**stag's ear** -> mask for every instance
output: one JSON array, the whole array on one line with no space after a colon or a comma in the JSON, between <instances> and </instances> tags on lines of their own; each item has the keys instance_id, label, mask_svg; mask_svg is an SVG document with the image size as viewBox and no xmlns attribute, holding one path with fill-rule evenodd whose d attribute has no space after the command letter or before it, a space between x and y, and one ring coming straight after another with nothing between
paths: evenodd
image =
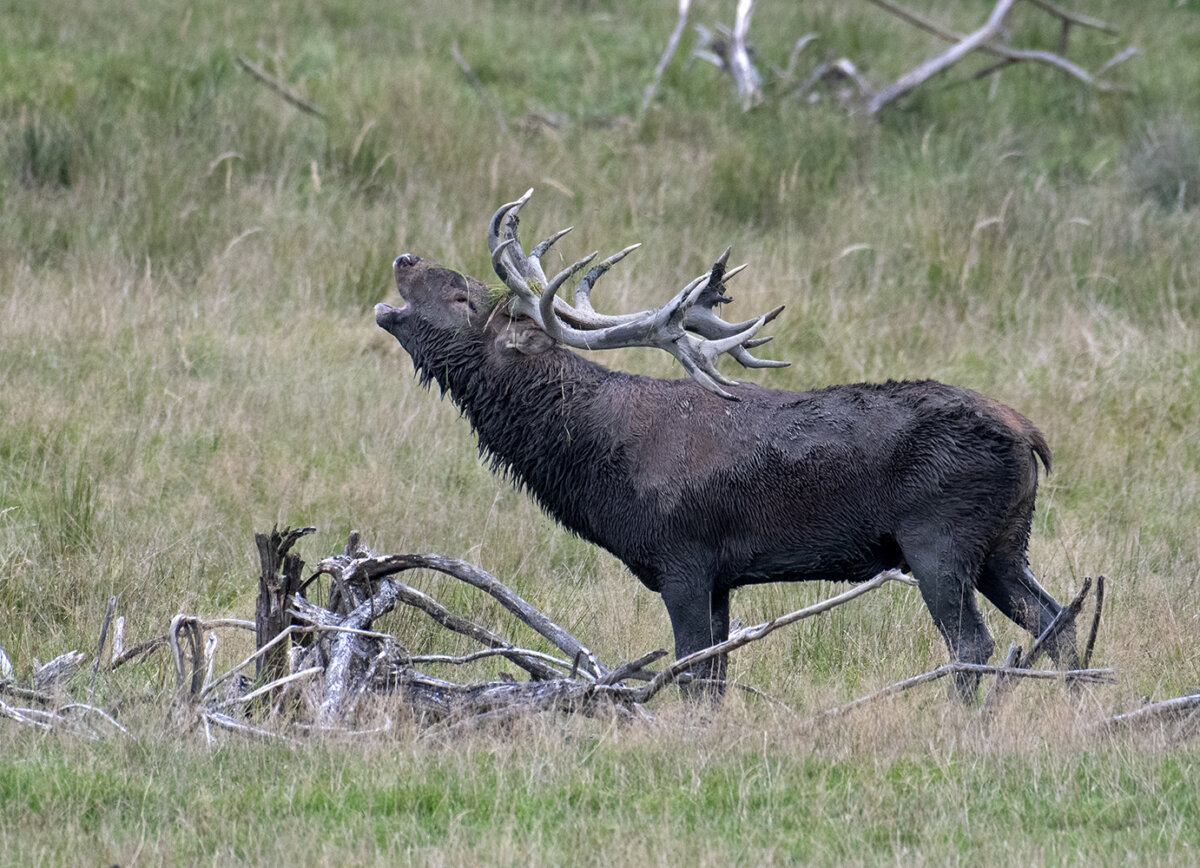
<instances>
[{"instance_id":1,"label":"stag's ear","mask_svg":"<svg viewBox=\"0 0 1200 868\"><path fill-rule=\"evenodd\" d=\"M538 355L547 351L555 345L555 341L532 320L525 317L513 320L509 320L502 334L501 339L506 348L515 350L526 355Z\"/></svg>"}]
</instances>

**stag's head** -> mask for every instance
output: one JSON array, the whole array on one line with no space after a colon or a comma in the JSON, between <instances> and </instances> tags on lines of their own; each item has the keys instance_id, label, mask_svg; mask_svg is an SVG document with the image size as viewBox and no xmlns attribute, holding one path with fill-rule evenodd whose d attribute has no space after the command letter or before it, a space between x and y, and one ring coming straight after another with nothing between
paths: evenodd
<instances>
[{"instance_id":1,"label":"stag's head","mask_svg":"<svg viewBox=\"0 0 1200 868\"><path fill-rule=\"evenodd\" d=\"M783 306L743 323L727 323L714 310L731 299L724 294L725 283L745 266L727 270L728 249L707 272L690 282L662 307L631 314L607 315L596 312L590 303L590 291L601 276L640 245L632 245L593 266L576 285L572 305L557 296L561 287L595 259L595 252L548 278L540 262L552 245L571 229L563 229L525 253L517 237L518 214L533 190L497 210L489 223L488 240L493 268L505 287L497 292L470 276L407 253L397 257L393 265L398 288L406 303L400 309L383 303L376 306L376 322L399 340L426 381L434 377L444 389L454 390L454 370L469 371L488 358L540 355L558 344L585 349L604 349L628 346L654 346L671 353L702 386L725 397L733 397L720 386L736 384L716 371L715 359L727 352L746 367L777 367L788 363L755 358L747 350L771 339L753 337L760 328L779 314Z\"/></svg>"}]
</instances>

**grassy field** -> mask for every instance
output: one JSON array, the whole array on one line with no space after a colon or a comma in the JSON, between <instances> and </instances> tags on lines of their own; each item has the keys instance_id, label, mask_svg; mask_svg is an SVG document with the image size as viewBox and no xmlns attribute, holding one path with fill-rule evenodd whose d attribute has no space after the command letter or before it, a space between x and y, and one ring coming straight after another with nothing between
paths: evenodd
<instances>
[{"instance_id":1,"label":"grassy field","mask_svg":"<svg viewBox=\"0 0 1200 868\"><path fill-rule=\"evenodd\" d=\"M407 727L368 742L322 738L285 748L179 734L168 721L169 670L160 657L98 680L141 738L89 744L0 722L0 862L7 864L888 864L1196 863L1200 858L1200 743L1089 732L1091 720L1200 686L1200 60L1200 20L1194 3L1087 3L1122 35L1073 30L1072 55L1093 69L1131 42L1145 52L1111 73L1122 93L1098 93L1045 67L1015 66L991 85L956 70L870 120L786 95L768 74L768 102L746 115L715 69L677 57L645 115L640 99L675 19L675 4L582 0L251 3L9 0L0 11L0 643L24 679L37 659L92 647L110 594L128 620L126 644L161 633L175 612L250 617L256 586L252 533L281 523L319 527L299 548L309 562L340 548L352 527L379 551L434 551L470 560L499 576L613 662L671 644L665 611L614 559L567 534L480 463L468 428L451 406L416 386L407 356L372 320L371 305L392 298L390 260L407 250L488 277L484 222L496 205L537 187L524 216L527 239L574 224L562 256L646 244L596 291L598 307L625 311L664 301L727 246L753 267L734 286L733 319L786 302L770 354L794 365L748 378L792 390L845 381L927 376L972 387L1013 405L1037 422L1053 446L1055 471L1043 484L1030 555L1034 569L1061 600L1097 573L1109 576L1109 600L1095 663L1117 669L1117 681L1070 700L1055 686L1024 685L990 725L928 687L820 729L802 725L810 714L944 661L946 652L914 591L896 585L750 647L732 659L731 676L787 703L791 714L741 693L702 715L665 696L650 727L542 720L511 734L432 743ZM936 47L865 2L760 2L752 32L763 71L783 65L796 38L818 32L800 64L847 54L877 85L897 76ZM762 586L734 596L734 614L750 623L827 596L825 586ZM496 629L509 629L500 610L432 574L417 584ZM239 55L259 63L327 114L302 113L238 67ZM912 2L961 31L979 25L989 3ZM1058 27L1022 6L1013 41L1052 50ZM628 370L678 376L665 354L627 350L605 361ZM413 643L466 651L409 614L389 625ZM1026 637L986 607L999 648ZM696 3L696 21L730 20L733 4ZM451 47L468 60L484 91L466 82Z\"/></svg>"}]
</instances>

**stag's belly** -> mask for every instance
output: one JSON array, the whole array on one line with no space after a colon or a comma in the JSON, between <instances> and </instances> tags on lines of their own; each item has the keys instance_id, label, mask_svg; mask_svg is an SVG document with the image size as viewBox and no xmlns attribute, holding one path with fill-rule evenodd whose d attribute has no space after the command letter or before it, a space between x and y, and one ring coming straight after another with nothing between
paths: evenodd
<instances>
[{"instance_id":1,"label":"stag's belly","mask_svg":"<svg viewBox=\"0 0 1200 868\"><path fill-rule=\"evenodd\" d=\"M752 555L743 565L733 566L725 583L730 587L769 582L813 581L817 580L859 582L868 580L883 571L891 569L908 570L897 541L890 534L873 539L859 541L845 540L836 545L817 542L802 542L786 548L763 551Z\"/></svg>"}]
</instances>

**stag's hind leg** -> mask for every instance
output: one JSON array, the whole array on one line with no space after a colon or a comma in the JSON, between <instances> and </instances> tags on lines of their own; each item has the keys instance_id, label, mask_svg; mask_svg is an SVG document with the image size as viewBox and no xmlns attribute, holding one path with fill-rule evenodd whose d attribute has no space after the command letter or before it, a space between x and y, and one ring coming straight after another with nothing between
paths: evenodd
<instances>
[{"instance_id":1,"label":"stag's hind leg","mask_svg":"<svg viewBox=\"0 0 1200 868\"><path fill-rule=\"evenodd\" d=\"M954 660L974 664L986 664L994 649L994 642L977 607L974 584L979 571L979 559L974 553L942 528L919 528L907 532L900 541L904 556L917 583L924 601ZM960 672L954 674L958 695L965 701L973 700L979 680L978 673Z\"/></svg>"},{"instance_id":2,"label":"stag's hind leg","mask_svg":"<svg viewBox=\"0 0 1200 868\"><path fill-rule=\"evenodd\" d=\"M979 583L979 591L1007 617L1037 637L1047 629L1061 610L1061 606L1038 582L1028 567L1023 547L1018 550L996 550L986 559ZM1069 669L1079 668L1079 662L1074 623L1065 626L1047 643L1046 650L1060 668Z\"/></svg>"}]
</instances>

